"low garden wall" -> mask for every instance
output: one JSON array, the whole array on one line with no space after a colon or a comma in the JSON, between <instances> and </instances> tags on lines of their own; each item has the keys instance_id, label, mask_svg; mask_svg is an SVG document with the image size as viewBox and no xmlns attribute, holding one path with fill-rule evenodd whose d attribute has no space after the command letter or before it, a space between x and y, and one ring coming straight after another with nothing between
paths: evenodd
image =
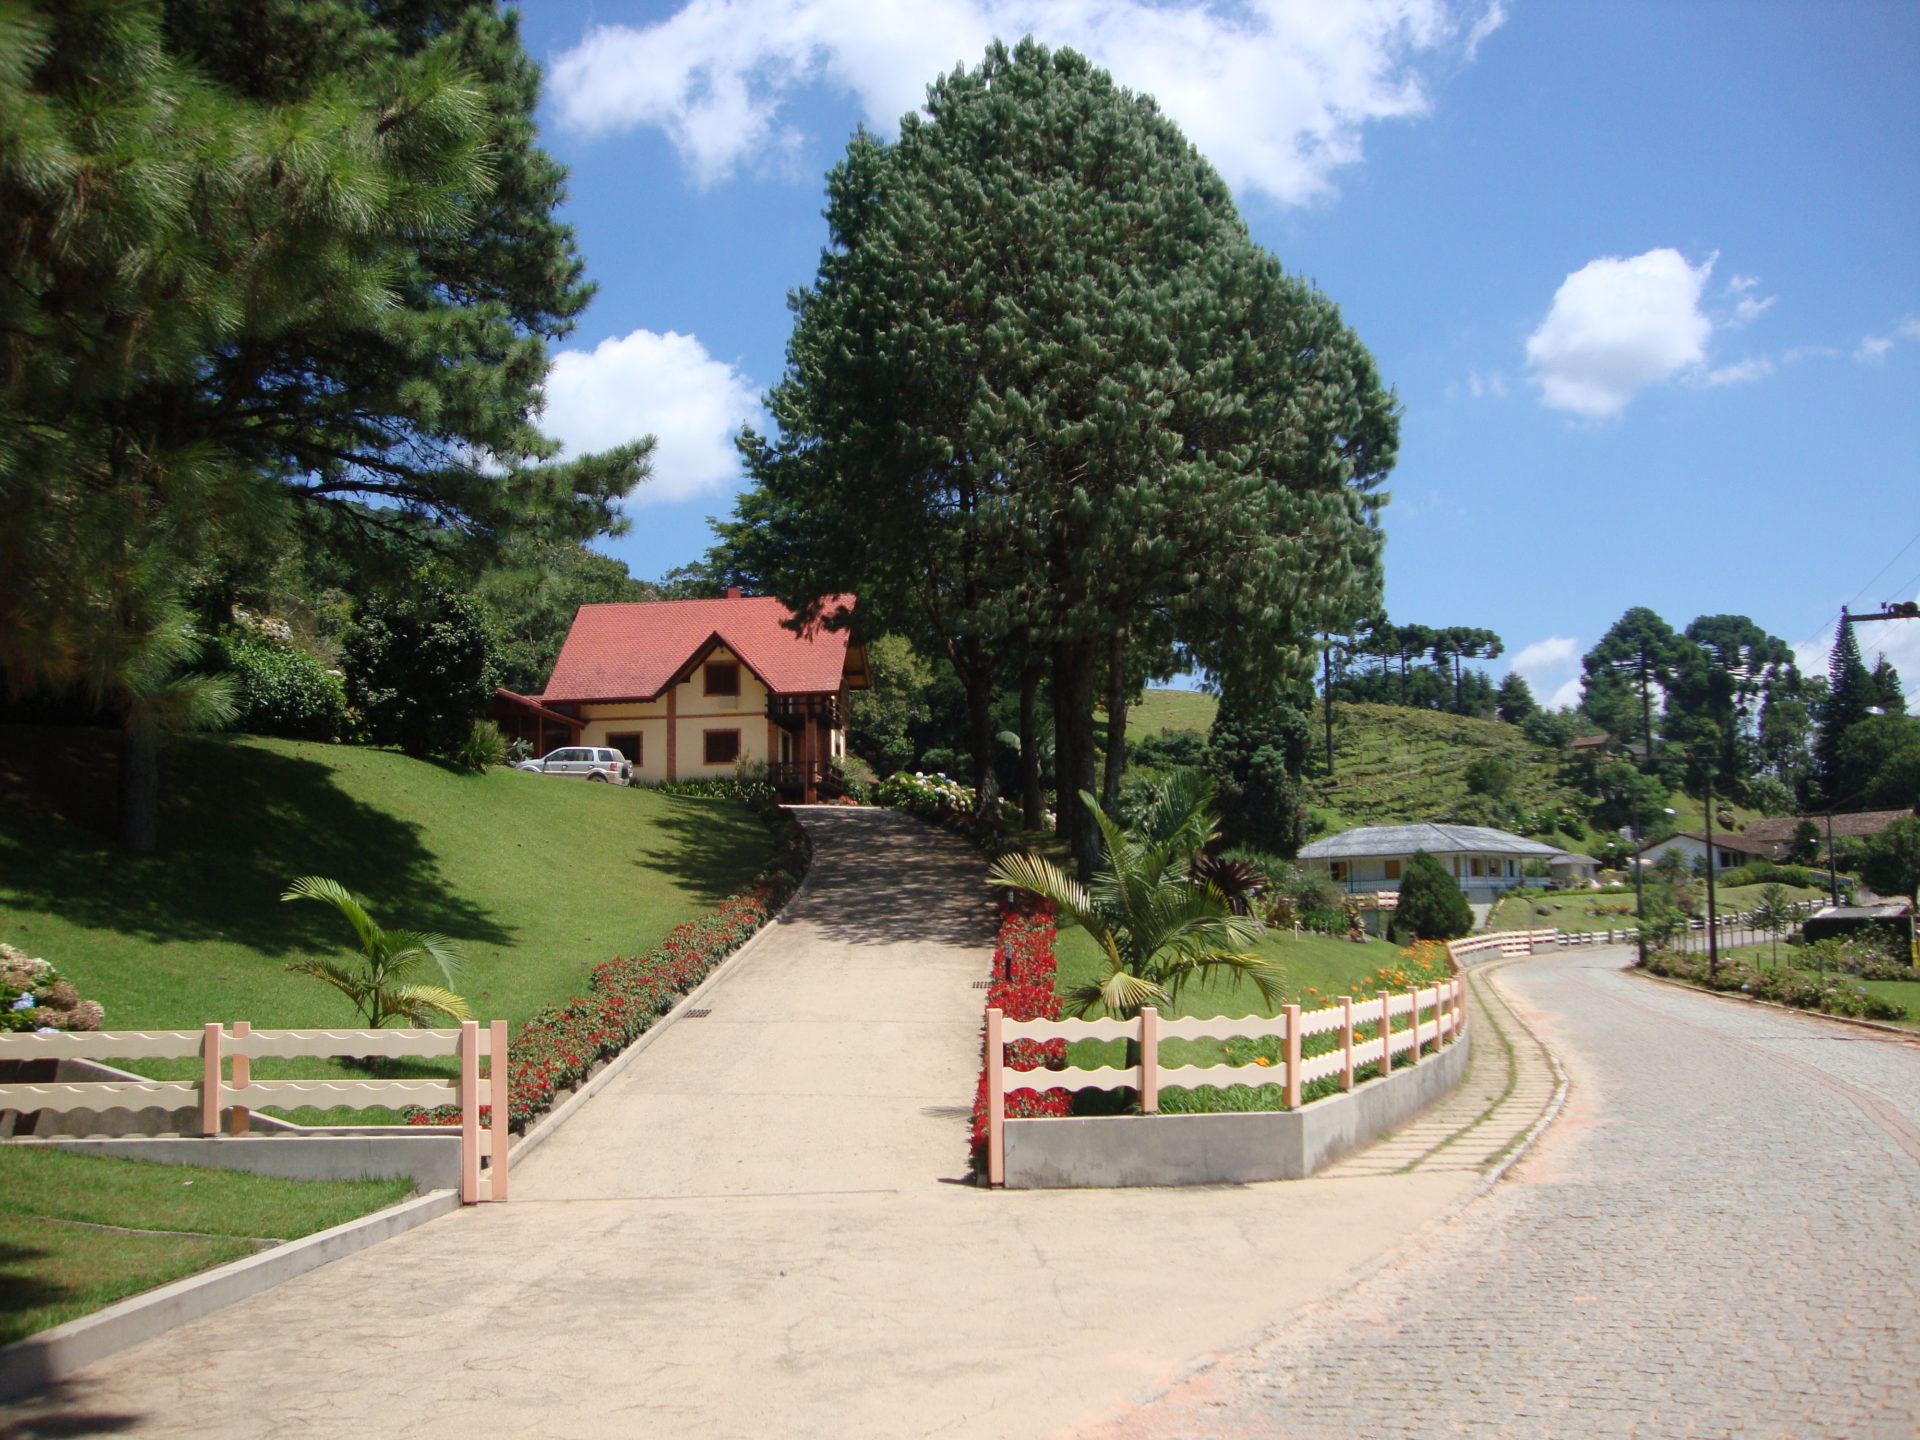
<instances>
[{"instance_id":1,"label":"low garden wall","mask_svg":"<svg viewBox=\"0 0 1920 1440\"><path fill-rule=\"evenodd\" d=\"M1004 1184L1008 1189L1195 1185L1307 1178L1406 1122L1452 1092L1465 1075L1470 1042L1464 1037L1416 1065L1289 1112L1009 1119L1004 1130Z\"/></svg>"}]
</instances>

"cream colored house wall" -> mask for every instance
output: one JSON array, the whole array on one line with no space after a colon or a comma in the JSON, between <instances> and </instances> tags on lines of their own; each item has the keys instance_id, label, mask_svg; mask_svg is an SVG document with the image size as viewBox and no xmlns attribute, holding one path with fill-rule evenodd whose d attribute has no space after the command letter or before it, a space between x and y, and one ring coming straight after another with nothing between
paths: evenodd
<instances>
[{"instance_id":1,"label":"cream colored house wall","mask_svg":"<svg viewBox=\"0 0 1920 1440\"><path fill-rule=\"evenodd\" d=\"M657 782L669 779L719 778L732 774L735 762L707 765L704 760L706 731L732 728L740 731L740 755L747 761L769 760L768 690L743 663L739 668L740 692L737 696L706 696L703 665L667 695L652 702L584 705L582 745L606 745L610 734L638 732L642 737L642 759L633 772L637 780ZM737 658L721 646L704 663L738 663ZM669 730L673 733L670 776Z\"/></svg>"}]
</instances>

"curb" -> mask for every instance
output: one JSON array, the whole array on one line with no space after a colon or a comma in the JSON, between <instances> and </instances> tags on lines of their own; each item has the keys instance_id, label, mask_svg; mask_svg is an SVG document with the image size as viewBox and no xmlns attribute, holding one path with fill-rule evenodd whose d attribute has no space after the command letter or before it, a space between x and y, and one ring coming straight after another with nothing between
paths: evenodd
<instances>
[{"instance_id":1,"label":"curb","mask_svg":"<svg viewBox=\"0 0 1920 1440\"><path fill-rule=\"evenodd\" d=\"M1627 966L1622 973L1694 994L1703 995L1807 1018L1835 1023L1904 1039L1914 1043L1920 1043L1920 1031L1873 1020L1842 1016L1782 1004L1734 992L1714 990L1652 973L1635 966Z\"/></svg>"},{"instance_id":2,"label":"curb","mask_svg":"<svg viewBox=\"0 0 1920 1440\"><path fill-rule=\"evenodd\" d=\"M0 1347L0 1403L46 1389L86 1366L335 1260L343 1258L460 1208L458 1190L436 1190L362 1217L114 1303L104 1309Z\"/></svg>"}]
</instances>

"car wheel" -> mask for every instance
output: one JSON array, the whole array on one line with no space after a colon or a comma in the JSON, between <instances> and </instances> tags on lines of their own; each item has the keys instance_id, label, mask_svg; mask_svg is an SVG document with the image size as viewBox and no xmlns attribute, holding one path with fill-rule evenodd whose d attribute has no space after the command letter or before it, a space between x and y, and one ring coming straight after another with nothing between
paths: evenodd
<instances>
[{"instance_id":1,"label":"car wheel","mask_svg":"<svg viewBox=\"0 0 1920 1440\"><path fill-rule=\"evenodd\" d=\"M594 771L589 776L590 780L603 783L607 782L607 777L603 772Z\"/></svg>"}]
</instances>

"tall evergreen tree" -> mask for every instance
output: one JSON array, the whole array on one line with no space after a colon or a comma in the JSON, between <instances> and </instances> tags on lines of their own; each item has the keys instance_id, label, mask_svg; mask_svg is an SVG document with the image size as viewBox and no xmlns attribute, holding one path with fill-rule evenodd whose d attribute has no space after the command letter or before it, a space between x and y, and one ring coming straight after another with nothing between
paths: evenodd
<instances>
[{"instance_id":1,"label":"tall evergreen tree","mask_svg":"<svg viewBox=\"0 0 1920 1440\"><path fill-rule=\"evenodd\" d=\"M1828 806L1844 806L1851 802L1843 781L1840 749L1848 730L1866 718L1875 702L1874 682L1863 662L1851 623L1844 617L1840 620L1829 658L1827 694L1821 704L1815 746L1816 775Z\"/></svg>"},{"instance_id":2,"label":"tall evergreen tree","mask_svg":"<svg viewBox=\"0 0 1920 1440\"><path fill-rule=\"evenodd\" d=\"M1878 654L1870 675L1872 705L1890 715L1905 715L1907 711L1906 694L1899 674L1884 654Z\"/></svg>"},{"instance_id":3,"label":"tall evergreen tree","mask_svg":"<svg viewBox=\"0 0 1920 1440\"><path fill-rule=\"evenodd\" d=\"M1379 588L1375 487L1393 458L1395 405L1335 307L1250 244L1223 183L1149 99L1124 91L1080 56L1025 42L937 80L891 146L862 133L829 178L829 244L814 285L796 294L786 374L769 399L779 436L742 438L755 482L722 541L731 563L795 605L851 588L924 650L943 649L968 691L976 777L984 801L992 786L992 691L1007 672L1051 671L1060 820L1083 876L1098 862L1098 830L1078 795L1096 791L1095 690L1136 651L1175 640L1211 672L1303 679L1312 666L1311 634L1362 610Z\"/></svg>"},{"instance_id":4,"label":"tall evergreen tree","mask_svg":"<svg viewBox=\"0 0 1920 1440\"><path fill-rule=\"evenodd\" d=\"M1695 647L1675 632L1658 614L1645 607L1631 607L1584 658L1585 694L1582 706L1592 719L1617 737L1634 737L1646 748L1641 764L1650 767L1656 763L1653 716L1655 691L1670 692L1677 670Z\"/></svg>"},{"instance_id":5,"label":"tall evergreen tree","mask_svg":"<svg viewBox=\"0 0 1920 1440\"><path fill-rule=\"evenodd\" d=\"M1537 713L1539 708L1525 678L1516 671L1510 671L1502 680L1496 692L1496 715L1502 721L1517 725Z\"/></svg>"},{"instance_id":6,"label":"tall evergreen tree","mask_svg":"<svg viewBox=\"0 0 1920 1440\"><path fill-rule=\"evenodd\" d=\"M0 24L0 426L0 668L14 693L79 688L112 657L154 653L152 617L166 613L178 576L209 556L277 552L302 534L322 545L397 535L414 548L439 540L484 550L518 530L576 539L615 524L614 500L644 474L644 445L559 463L535 424L547 341L565 332L589 295L568 232L554 221L561 171L531 144L538 73L492 0L422 0L384 7L347 0L65 0L8 8Z\"/></svg>"}]
</instances>

